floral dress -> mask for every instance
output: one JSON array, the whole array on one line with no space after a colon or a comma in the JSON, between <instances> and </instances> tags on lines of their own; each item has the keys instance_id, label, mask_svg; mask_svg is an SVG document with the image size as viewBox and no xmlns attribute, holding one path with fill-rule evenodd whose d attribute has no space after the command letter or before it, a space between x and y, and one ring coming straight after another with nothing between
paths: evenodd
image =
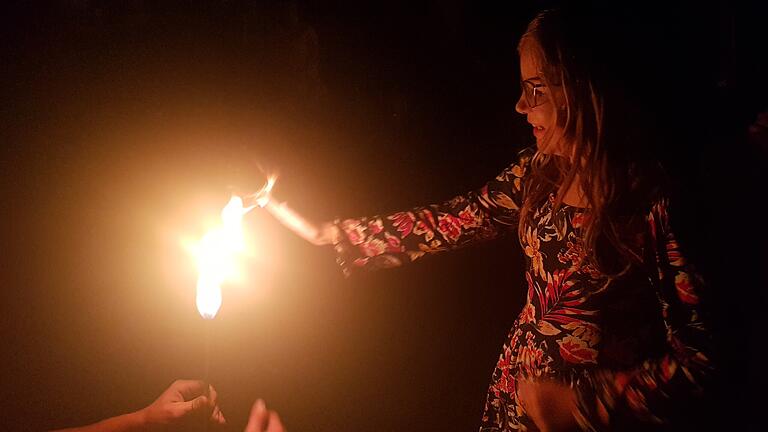
<instances>
[{"instance_id":1,"label":"floral dress","mask_svg":"<svg viewBox=\"0 0 768 432\"><path fill-rule=\"evenodd\" d=\"M585 252L579 229L589 215L586 209L565 205L554 211L552 197L536 209L520 240L526 257L527 301L513 323L492 376L479 431L537 430L517 398L517 383L522 379L554 379L574 389L578 402L577 422L583 430L645 430L668 423L681 404L695 402L712 369L710 332L706 328L700 297L705 287L681 253L670 227L666 199L656 203L647 214L647 233L641 242L647 266L611 280L597 270ZM391 214L335 221L342 234L335 247L345 275L363 269L387 268L418 260L425 255L452 249L507 233L518 234L519 211L525 198L523 185L535 150L531 147L519 153L517 161L480 189L438 204Z\"/></svg>"}]
</instances>

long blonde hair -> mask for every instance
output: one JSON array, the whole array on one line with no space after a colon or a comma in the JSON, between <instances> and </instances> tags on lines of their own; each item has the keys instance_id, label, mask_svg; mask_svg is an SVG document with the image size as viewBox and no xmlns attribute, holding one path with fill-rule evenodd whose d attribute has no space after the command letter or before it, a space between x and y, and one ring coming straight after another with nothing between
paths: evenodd
<instances>
[{"instance_id":1,"label":"long blonde hair","mask_svg":"<svg viewBox=\"0 0 768 432\"><path fill-rule=\"evenodd\" d=\"M654 144L658 144L653 113L645 108L636 90L633 94L632 80L642 80L642 70L633 69L631 48L611 39L619 37L617 20L589 11L558 9L541 12L530 22L517 50L530 49L541 64L542 78L545 85L558 91L557 110L558 136L549 131L543 145L564 148L569 158L537 153L532 162L532 170L526 185L526 199L521 210L519 232L521 239L533 213L550 195L555 194L554 211L558 210L569 187L577 179L590 210L580 230L589 257L601 272L611 278L619 277L642 260L637 237L643 228L644 218L664 187L665 175L655 155Z\"/></svg>"}]
</instances>

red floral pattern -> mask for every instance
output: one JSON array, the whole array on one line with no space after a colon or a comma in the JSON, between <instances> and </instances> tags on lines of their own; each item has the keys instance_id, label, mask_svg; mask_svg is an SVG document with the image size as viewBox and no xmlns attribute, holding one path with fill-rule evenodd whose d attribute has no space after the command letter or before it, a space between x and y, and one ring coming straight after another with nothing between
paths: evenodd
<instances>
[{"instance_id":1,"label":"red floral pattern","mask_svg":"<svg viewBox=\"0 0 768 432\"><path fill-rule=\"evenodd\" d=\"M596 363L597 357L597 350L590 348L587 342L575 336L569 335L562 339L557 341L559 348L559 353L566 362L578 364L587 363Z\"/></svg>"}]
</instances>

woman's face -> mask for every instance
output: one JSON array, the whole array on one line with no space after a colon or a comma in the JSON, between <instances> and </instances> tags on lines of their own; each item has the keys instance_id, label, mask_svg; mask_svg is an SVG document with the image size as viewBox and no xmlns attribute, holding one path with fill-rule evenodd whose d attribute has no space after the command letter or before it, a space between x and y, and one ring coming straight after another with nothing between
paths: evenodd
<instances>
[{"instance_id":1,"label":"woman's face","mask_svg":"<svg viewBox=\"0 0 768 432\"><path fill-rule=\"evenodd\" d=\"M554 92L558 89L545 85L540 59L535 41L529 39L523 41L519 49L521 70L522 90L520 97L515 106L516 111L526 116L526 120L531 124L532 130L539 152L549 154L557 154L565 157L561 144L556 144L562 130L557 124L557 100L562 99Z\"/></svg>"}]
</instances>

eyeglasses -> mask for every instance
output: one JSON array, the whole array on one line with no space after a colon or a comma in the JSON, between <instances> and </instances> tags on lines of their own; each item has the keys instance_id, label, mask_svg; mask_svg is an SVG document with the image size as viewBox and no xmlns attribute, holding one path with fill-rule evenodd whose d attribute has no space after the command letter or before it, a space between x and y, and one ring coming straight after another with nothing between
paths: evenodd
<instances>
[{"instance_id":1,"label":"eyeglasses","mask_svg":"<svg viewBox=\"0 0 768 432\"><path fill-rule=\"evenodd\" d=\"M543 104L548 100L542 89L546 88L545 84L534 83L530 80L523 80L521 84L522 93L528 107L533 108Z\"/></svg>"}]
</instances>

